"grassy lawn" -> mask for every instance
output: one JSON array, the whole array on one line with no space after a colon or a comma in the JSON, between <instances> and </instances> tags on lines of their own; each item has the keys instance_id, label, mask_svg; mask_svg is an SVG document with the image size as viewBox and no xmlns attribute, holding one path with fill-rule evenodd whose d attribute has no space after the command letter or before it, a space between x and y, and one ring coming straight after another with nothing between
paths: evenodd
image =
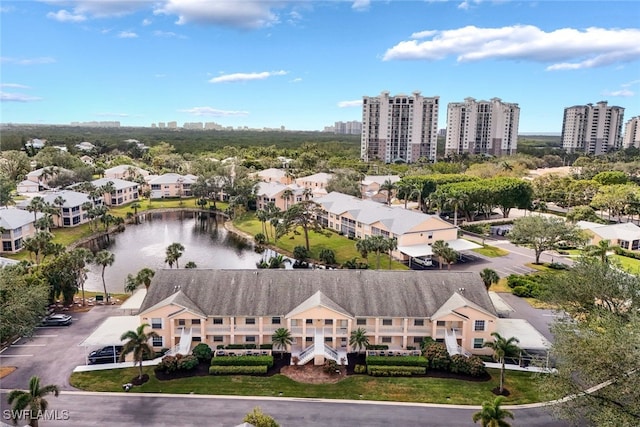
<instances>
[{"instance_id":1,"label":"grassy lawn","mask_svg":"<svg viewBox=\"0 0 640 427\"><path fill-rule=\"evenodd\" d=\"M311 258L318 260L321 249L332 249L335 253L337 263L341 264L353 258L361 258L360 254L355 248L355 241L339 235L330 231L326 233L316 233L312 231L309 235ZM304 232L300 227L297 231L299 234L292 233L282 237L274 243L273 237L274 233L273 227L269 227L269 231L270 243L278 248L291 255L295 246L305 246ZM262 224L251 214L246 214L241 218L234 220L234 225L240 230L249 234L254 235L262 232ZM380 256L380 269L389 269L389 257L384 254ZM405 265L396 261L391 261L391 270L405 270L409 268ZM376 268L376 254L369 254L368 261L371 268Z\"/></svg>"},{"instance_id":2,"label":"grassy lawn","mask_svg":"<svg viewBox=\"0 0 640 427\"><path fill-rule=\"evenodd\" d=\"M499 257L508 255L509 253L508 251L498 247L488 245L484 245L482 248L472 249L472 251L487 257Z\"/></svg>"},{"instance_id":3,"label":"grassy lawn","mask_svg":"<svg viewBox=\"0 0 640 427\"><path fill-rule=\"evenodd\" d=\"M437 378L376 378L364 375L350 376L336 384L306 384L296 382L283 375L276 375L268 377L234 376L209 376L193 377L167 381L156 380L152 367L146 367L144 371L150 375L150 380L142 386L133 388L135 392L168 393L182 393L250 396L278 396L280 392L287 397L369 400L479 405L486 400L491 400L495 397L490 390L499 384L499 370L489 370L492 376L491 380L479 382ZM73 373L69 381L72 386L85 390L108 392L122 392L122 385L130 381L138 372L137 368ZM506 375L505 386L511 393L504 404L523 404L541 401L542 397L536 388L531 373L508 371Z\"/></svg>"}]
</instances>

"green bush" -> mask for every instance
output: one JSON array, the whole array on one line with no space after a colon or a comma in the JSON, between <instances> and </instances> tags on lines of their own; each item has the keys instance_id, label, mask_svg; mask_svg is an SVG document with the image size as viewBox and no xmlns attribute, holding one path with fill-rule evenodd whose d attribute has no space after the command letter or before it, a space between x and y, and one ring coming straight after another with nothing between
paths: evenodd
<instances>
[{"instance_id":1,"label":"green bush","mask_svg":"<svg viewBox=\"0 0 640 427\"><path fill-rule=\"evenodd\" d=\"M476 356L472 356L467 359L467 363L469 366L469 375L476 377L487 376L487 371L483 361L480 357Z\"/></svg>"},{"instance_id":2,"label":"green bush","mask_svg":"<svg viewBox=\"0 0 640 427\"><path fill-rule=\"evenodd\" d=\"M389 366L369 366L367 369L367 373L372 376L387 376L392 377L403 376L422 375L426 375L426 368L418 366L395 366L391 365Z\"/></svg>"},{"instance_id":3,"label":"green bush","mask_svg":"<svg viewBox=\"0 0 640 427\"><path fill-rule=\"evenodd\" d=\"M155 366L154 371L159 372L170 373L176 371L178 368L178 356L173 356L167 355L169 356L164 356L159 364ZM180 356L182 355L177 355Z\"/></svg>"},{"instance_id":4,"label":"green bush","mask_svg":"<svg viewBox=\"0 0 640 427\"><path fill-rule=\"evenodd\" d=\"M190 355L188 355L178 359L177 364L177 369L186 371L194 369L199 364L199 360L196 356Z\"/></svg>"},{"instance_id":5,"label":"green bush","mask_svg":"<svg viewBox=\"0 0 640 427\"><path fill-rule=\"evenodd\" d=\"M193 356L195 356L199 361L208 362L209 362L212 356L212 351L210 347L205 343L198 343L200 344L196 345L192 351Z\"/></svg>"},{"instance_id":6,"label":"green bush","mask_svg":"<svg viewBox=\"0 0 640 427\"><path fill-rule=\"evenodd\" d=\"M230 349L228 350L237 349L255 349L257 348L256 344L230 344L223 347L226 349Z\"/></svg>"},{"instance_id":7,"label":"green bush","mask_svg":"<svg viewBox=\"0 0 640 427\"><path fill-rule=\"evenodd\" d=\"M257 233L254 237L256 243L261 244L265 244L267 241L265 234L261 233Z\"/></svg>"},{"instance_id":8,"label":"green bush","mask_svg":"<svg viewBox=\"0 0 640 427\"><path fill-rule=\"evenodd\" d=\"M384 344L382 345L367 345L366 348L368 350L388 350L388 345L384 345Z\"/></svg>"},{"instance_id":9,"label":"green bush","mask_svg":"<svg viewBox=\"0 0 640 427\"><path fill-rule=\"evenodd\" d=\"M271 350L273 348L273 344L271 343L267 343L269 344L261 344L259 345L259 349L266 349Z\"/></svg>"},{"instance_id":10,"label":"green bush","mask_svg":"<svg viewBox=\"0 0 640 427\"><path fill-rule=\"evenodd\" d=\"M487 374L487 372L482 359L476 356L466 357L462 355L452 355L451 358L450 371L453 373L457 373L470 376L477 377L483 376Z\"/></svg>"},{"instance_id":11,"label":"green bush","mask_svg":"<svg viewBox=\"0 0 640 427\"><path fill-rule=\"evenodd\" d=\"M273 356L268 355L264 356L260 355L261 356L217 356L211 359L211 366L258 366L263 365L269 367L273 367Z\"/></svg>"},{"instance_id":12,"label":"green bush","mask_svg":"<svg viewBox=\"0 0 640 427\"><path fill-rule=\"evenodd\" d=\"M336 361L332 360L326 360L323 366L323 370L325 373L334 374L338 369L338 365Z\"/></svg>"},{"instance_id":13,"label":"green bush","mask_svg":"<svg viewBox=\"0 0 640 427\"><path fill-rule=\"evenodd\" d=\"M357 374L363 374L367 372L367 368L366 365L356 364L354 368L354 373Z\"/></svg>"},{"instance_id":14,"label":"green bush","mask_svg":"<svg viewBox=\"0 0 640 427\"><path fill-rule=\"evenodd\" d=\"M450 366L450 357L445 345L441 343L436 342L429 345L425 348L424 354L429 362L429 368L444 371L448 371Z\"/></svg>"},{"instance_id":15,"label":"green bush","mask_svg":"<svg viewBox=\"0 0 640 427\"><path fill-rule=\"evenodd\" d=\"M426 357L418 356L366 356L366 362L368 366L408 366L429 367L429 362Z\"/></svg>"},{"instance_id":16,"label":"green bush","mask_svg":"<svg viewBox=\"0 0 640 427\"><path fill-rule=\"evenodd\" d=\"M268 368L266 365L254 366L224 366L217 365L209 367L209 374L214 375L266 375Z\"/></svg>"}]
</instances>

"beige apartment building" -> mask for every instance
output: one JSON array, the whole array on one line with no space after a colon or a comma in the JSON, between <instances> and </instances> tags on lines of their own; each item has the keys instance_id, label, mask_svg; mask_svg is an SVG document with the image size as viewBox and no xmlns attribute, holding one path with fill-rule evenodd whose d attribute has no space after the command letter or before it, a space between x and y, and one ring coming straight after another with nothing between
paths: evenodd
<instances>
[{"instance_id":1,"label":"beige apartment building","mask_svg":"<svg viewBox=\"0 0 640 427\"><path fill-rule=\"evenodd\" d=\"M606 101L601 101L596 104L578 105L564 109L563 127L561 138L564 149L570 152L583 152L587 154L601 155L612 149L619 149L622 145L622 132L624 108L616 106L608 106Z\"/></svg>"},{"instance_id":2,"label":"beige apartment building","mask_svg":"<svg viewBox=\"0 0 640 427\"><path fill-rule=\"evenodd\" d=\"M97 189L111 183L113 186L113 191L104 193L103 198L105 205L113 207L120 206L139 200L139 184L135 182L114 178L101 178L91 182Z\"/></svg>"},{"instance_id":3,"label":"beige apartment building","mask_svg":"<svg viewBox=\"0 0 640 427\"><path fill-rule=\"evenodd\" d=\"M630 119L625 125L625 130L623 140L623 147L627 148L631 147L640 148L640 116L637 116Z\"/></svg>"},{"instance_id":4,"label":"beige apartment building","mask_svg":"<svg viewBox=\"0 0 640 427\"><path fill-rule=\"evenodd\" d=\"M520 109L516 103L504 103L498 98L493 98L488 101L479 100L469 97L462 102L448 103L447 120L446 143L445 149L446 153L456 153L485 154L498 156L515 154L517 149L519 118Z\"/></svg>"},{"instance_id":5,"label":"beige apartment building","mask_svg":"<svg viewBox=\"0 0 640 427\"><path fill-rule=\"evenodd\" d=\"M496 326L497 315L482 281L476 273L460 272L455 273L407 271L329 270L233 270L166 269L157 271L139 312L140 322L148 324L159 336L152 341L155 348L188 348L203 341L212 347L231 344L270 344L275 329L286 328L291 332L293 343L288 350L304 364L313 360L318 365L326 359L339 360L355 349L350 346L349 337L353 330L364 328L370 344L385 344L391 350L405 351L418 347L423 338L428 336L445 343L451 354L487 354L491 351L484 347Z\"/></svg>"}]
</instances>

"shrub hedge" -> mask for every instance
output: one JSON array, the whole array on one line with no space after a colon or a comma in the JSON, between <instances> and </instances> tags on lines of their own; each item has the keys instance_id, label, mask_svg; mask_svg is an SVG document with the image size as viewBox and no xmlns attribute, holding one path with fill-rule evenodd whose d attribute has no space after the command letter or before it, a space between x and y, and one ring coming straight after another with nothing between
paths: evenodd
<instances>
[{"instance_id":1,"label":"shrub hedge","mask_svg":"<svg viewBox=\"0 0 640 427\"><path fill-rule=\"evenodd\" d=\"M264 365L254 366L225 366L215 365L209 367L209 374L214 375L266 375L268 370L268 366Z\"/></svg>"},{"instance_id":2,"label":"shrub hedge","mask_svg":"<svg viewBox=\"0 0 640 427\"><path fill-rule=\"evenodd\" d=\"M437 370L448 371L450 367L450 357L445 345L442 343L434 342L425 347L424 354L429 362L429 368Z\"/></svg>"},{"instance_id":3,"label":"shrub hedge","mask_svg":"<svg viewBox=\"0 0 640 427\"><path fill-rule=\"evenodd\" d=\"M212 355L212 351L210 347L205 343L198 343L200 344L196 345L192 351L192 354L200 360L200 361L207 362L211 359Z\"/></svg>"},{"instance_id":4,"label":"shrub hedge","mask_svg":"<svg viewBox=\"0 0 640 427\"><path fill-rule=\"evenodd\" d=\"M258 356L216 356L211 359L211 366L265 366L269 368L273 366L273 356L267 355L265 356L262 355Z\"/></svg>"},{"instance_id":5,"label":"shrub hedge","mask_svg":"<svg viewBox=\"0 0 640 427\"><path fill-rule=\"evenodd\" d=\"M170 373L176 371L181 370L185 371L194 369L198 365L199 361L195 356L191 355L184 356L180 354L175 355L177 356L164 356L159 364L154 367L155 372L159 372Z\"/></svg>"},{"instance_id":6,"label":"shrub hedge","mask_svg":"<svg viewBox=\"0 0 640 427\"><path fill-rule=\"evenodd\" d=\"M388 350L388 345L384 344L382 345L367 345L366 348L368 350Z\"/></svg>"},{"instance_id":7,"label":"shrub hedge","mask_svg":"<svg viewBox=\"0 0 640 427\"><path fill-rule=\"evenodd\" d=\"M457 354L452 356L451 355L450 372L473 376L474 377L478 377L485 376L487 372L482 359L476 356L471 356L468 358L462 355Z\"/></svg>"},{"instance_id":8,"label":"shrub hedge","mask_svg":"<svg viewBox=\"0 0 640 427\"><path fill-rule=\"evenodd\" d=\"M404 366L427 367L430 365L428 359L422 356L366 356L366 362L368 366Z\"/></svg>"},{"instance_id":9,"label":"shrub hedge","mask_svg":"<svg viewBox=\"0 0 640 427\"><path fill-rule=\"evenodd\" d=\"M426 375L426 367L414 366L399 366L389 365L387 366L369 366L367 369L367 373L372 376L403 376L422 375Z\"/></svg>"},{"instance_id":10,"label":"shrub hedge","mask_svg":"<svg viewBox=\"0 0 640 427\"><path fill-rule=\"evenodd\" d=\"M354 368L354 373L358 374L362 374L367 373L367 369L366 365L356 364Z\"/></svg>"}]
</instances>

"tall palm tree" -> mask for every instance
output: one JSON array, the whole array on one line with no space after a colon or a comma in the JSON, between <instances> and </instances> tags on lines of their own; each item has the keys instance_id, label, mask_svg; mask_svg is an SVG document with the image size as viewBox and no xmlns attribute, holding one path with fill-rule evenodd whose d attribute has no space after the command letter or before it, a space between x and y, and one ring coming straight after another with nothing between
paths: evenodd
<instances>
[{"instance_id":1,"label":"tall palm tree","mask_svg":"<svg viewBox=\"0 0 640 427\"><path fill-rule=\"evenodd\" d=\"M487 290L491 287L491 285L498 282L500 278L498 274L492 269L488 268L484 268L480 273L481 278L483 281Z\"/></svg>"},{"instance_id":2,"label":"tall palm tree","mask_svg":"<svg viewBox=\"0 0 640 427\"><path fill-rule=\"evenodd\" d=\"M105 297L106 302L109 302L109 295L107 291L105 278L104 276L106 267L113 265L115 259L115 255L107 250L101 250L95 254L94 263L102 267L101 271L101 275Z\"/></svg>"},{"instance_id":3,"label":"tall palm tree","mask_svg":"<svg viewBox=\"0 0 640 427\"><path fill-rule=\"evenodd\" d=\"M505 421L505 418L515 419L513 413L500 407L504 398L503 396L498 396L492 401L486 401L482 403L482 409L479 411L473 414L472 418L474 423L481 421L482 427L510 427L510 424Z\"/></svg>"},{"instance_id":4,"label":"tall palm tree","mask_svg":"<svg viewBox=\"0 0 640 427\"><path fill-rule=\"evenodd\" d=\"M600 240L597 245L590 245L585 248L586 255L599 258L602 263L605 264L609 262L608 253L614 250L615 246L611 244L610 240Z\"/></svg>"},{"instance_id":5,"label":"tall palm tree","mask_svg":"<svg viewBox=\"0 0 640 427\"><path fill-rule=\"evenodd\" d=\"M111 199L112 194L117 190L113 181L108 181L107 183L102 186L101 185L100 191L101 191L103 195L108 194L109 195L109 199L107 204L110 205L112 204ZM105 201L106 203L106 198Z\"/></svg>"},{"instance_id":6,"label":"tall palm tree","mask_svg":"<svg viewBox=\"0 0 640 427\"><path fill-rule=\"evenodd\" d=\"M438 240L432 244L432 251L435 256L438 257L439 263L439 268L442 269L443 260L446 249L447 248L449 247L447 243L442 240Z\"/></svg>"},{"instance_id":7,"label":"tall palm tree","mask_svg":"<svg viewBox=\"0 0 640 427\"><path fill-rule=\"evenodd\" d=\"M177 268L179 268L179 259L183 254L185 247L180 243L171 243L166 249L166 257L165 261L172 267L173 263L175 262Z\"/></svg>"},{"instance_id":8,"label":"tall palm tree","mask_svg":"<svg viewBox=\"0 0 640 427\"><path fill-rule=\"evenodd\" d=\"M349 345L355 349L355 350L360 351L364 350L369 344L369 340L367 336L367 331L363 328L358 328L358 329L351 331Z\"/></svg>"},{"instance_id":9,"label":"tall palm tree","mask_svg":"<svg viewBox=\"0 0 640 427\"><path fill-rule=\"evenodd\" d=\"M148 289L151 283L151 279L153 278L155 274L154 270L145 267L138 272L136 276L136 282L139 284L144 284L147 289Z\"/></svg>"},{"instance_id":10,"label":"tall palm tree","mask_svg":"<svg viewBox=\"0 0 640 427\"><path fill-rule=\"evenodd\" d=\"M131 203L129 207L134 210L134 216L136 225L138 222L138 215L137 217L138 209L142 208L141 207L141 204L137 201L135 201Z\"/></svg>"},{"instance_id":11,"label":"tall palm tree","mask_svg":"<svg viewBox=\"0 0 640 427\"><path fill-rule=\"evenodd\" d=\"M54 199L53 204L57 207L58 221L58 226L62 228L62 207L66 202L66 198L65 200L62 196L58 196Z\"/></svg>"},{"instance_id":12,"label":"tall palm tree","mask_svg":"<svg viewBox=\"0 0 640 427\"><path fill-rule=\"evenodd\" d=\"M138 287L138 283L136 281L136 277L129 273L125 279L125 284L124 291L128 293L134 293Z\"/></svg>"},{"instance_id":13,"label":"tall palm tree","mask_svg":"<svg viewBox=\"0 0 640 427\"><path fill-rule=\"evenodd\" d=\"M386 193L387 201L387 205L391 205L391 199L393 194L393 190L395 190L396 186L390 179L386 179L380 187L380 191L385 191Z\"/></svg>"},{"instance_id":14,"label":"tall palm tree","mask_svg":"<svg viewBox=\"0 0 640 427\"><path fill-rule=\"evenodd\" d=\"M29 203L26 207L26 210L34 213L34 223L37 219L37 214L38 212L42 212L45 208L45 202L42 196L36 196L31 199Z\"/></svg>"},{"instance_id":15,"label":"tall palm tree","mask_svg":"<svg viewBox=\"0 0 640 427\"><path fill-rule=\"evenodd\" d=\"M371 250L371 248L369 240L365 238L366 239L358 239L355 244L355 246L356 250L360 253L363 258L368 258L368 254Z\"/></svg>"},{"instance_id":16,"label":"tall palm tree","mask_svg":"<svg viewBox=\"0 0 640 427\"><path fill-rule=\"evenodd\" d=\"M47 385L40 388L40 378L37 376L31 376L29 383L29 391L17 390L12 390L8 395L8 402L12 407L12 416L22 413L28 408L30 413L28 426L37 427L39 419L39 413L46 410L48 406L48 402L44 398L47 394L52 394L57 398L60 392L58 385ZM14 422L17 420L14 417Z\"/></svg>"},{"instance_id":17,"label":"tall palm tree","mask_svg":"<svg viewBox=\"0 0 640 427\"><path fill-rule=\"evenodd\" d=\"M450 270L450 266L454 263L455 263L458 258L458 252L457 252L452 248L450 246L446 246L443 251L441 256L443 260L447 263L448 270Z\"/></svg>"},{"instance_id":18,"label":"tall palm tree","mask_svg":"<svg viewBox=\"0 0 640 427\"><path fill-rule=\"evenodd\" d=\"M293 196L294 194L293 190L290 188L288 188L284 190L281 196L285 201L285 210L289 208L289 202Z\"/></svg>"},{"instance_id":19,"label":"tall palm tree","mask_svg":"<svg viewBox=\"0 0 640 427\"><path fill-rule=\"evenodd\" d=\"M518 346L519 340L514 337L507 338L503 337L497 332L490 333L494 337L494 341L484 343L484 347L491 348L494 353L494 357L501 363L500 386L499 391L501 395L504 390L505 362L505 358L516 354L520 350Z\"/></svg>"},{"instance_id":20,"label":"tall palm tree","mask_svg":"<svg viewBox=\"0 0 640 427\"><path fill-rule=\"evenodd\" d=\"M134 363L139 363L139 379L143 377L142 362L146 354L149 357L155 354L153 348L148 341L154 337L160 336L155 331L151 331L145 334L145 329L150 325L145 323L140 325L135 331L130 330L122 334L120 338L121 342L127 340L124 345L120 357L120 361L124 361L125 357L130 353L133 353Z\"/></svg>"},{"instance_id":21,"label":"tall palm tree","mask_svg":"<svg viewBox=\"0 0 640 427\"><path fill-rule=\"evenodd\" d=\"M287 346L293 344L293 339L290 331L286 328L279 328L274 331L272 338L272 343L276 346L281 349L281 359L286 350Z\"/></svg>"},{"instance_id":22,"label":"tall palm tree","mask_svg":"<svg viewBox=\"0 0 640 427\"><path fill-rule=\"evenodd\" d=\"M389 238L387 238L385 242L385 249L388 253L389 259L389 265L388 267L390 271L391 269L392 257L392 252L397 249L397 238L393 237Z\"/></svg>"}]
</instances>

